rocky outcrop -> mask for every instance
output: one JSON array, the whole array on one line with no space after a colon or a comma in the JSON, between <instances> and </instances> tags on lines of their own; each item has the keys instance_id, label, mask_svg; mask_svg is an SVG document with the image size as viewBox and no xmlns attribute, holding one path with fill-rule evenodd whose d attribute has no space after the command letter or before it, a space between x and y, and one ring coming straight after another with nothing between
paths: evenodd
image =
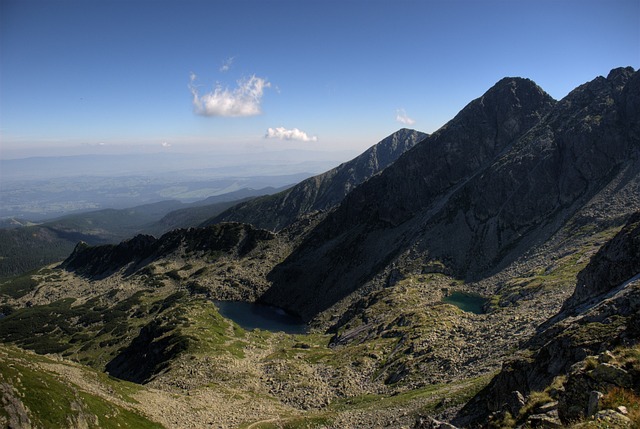
<instances>
[{"instance_id":1,"label":"rocky outcrop","mask_svg":"<svg viewBox=\"0 0 640 429\"><path fill-rule=\"evenodd\" d=\"M204 225L232 221L248 223L263 229L278 231L290 225L302 215L309 212L326 210L339 204L347 194L359 185L392 164L400 156L426 137L428 135L418 131L407 129L402 129L387 137L354 159L324 173L305 180L293 187L276 195L259 198L237 205L204 224Z\"/></svg>"},{"instance_id":2,"label":"rocky outcrop","mask_svg":"<svg viewBox=\"0 0 640 429\"><path fill-rule=\"evenodd\" d=\"M613 287L609 286L615 267L635 267L638 262L638 242L640 231L637 214L631 217L625 227L595 255L585 269L580 272L578 279L590 278L589 283L578 282L575 293L567 302L582 302L579 297L587 296L585 288L601 298L598 302L592 302L587 306L566 305L561 314L552 319L553 323L542 324L544 328L530 339L513 359L503 364L503 369L481 393L469 402L456 421L466 425L472 422L485 421L491 413L503 411L510 400L509 393L517 389L525 394L546 389L557 375L570 375L559 403L559 415L563 422L573 421L587 415L590 392L600 390L607 386L631 387L637 384L625 370L610 363L611 359L607 352L621 346L636 345L640 339L640 279L637 275L640 270L631 269L623 276L626 280ZM587 357L600 355L598 360ZM594 289L594 285L605 285L598 289ZM587 368L585 362L590 362Z\"/></svg>"},{"instance_id":3,"label":"rocky outcrop","mask_svg":"<svg viewBox=\"0 0 640 429\"><path fill-rule=\"evenodd\" d=\"M426 417L421 417L417 418L415 425L414 424L413 429L458 429L454 425L444 422L435 419L429 416L424 416Z\"/></svg>"},{"instance_id":4,"label":"rocky outcrop","mask_svg":"<svg viewBox=\"0 0 640 429\"><path fill-rule=\"evenodd\" d=\"M597 356L592 356L574 365L568 374L562 390L559 395L559 403L558 410L560 418L565 422L577 421L581 419L592 417L601 410L601 404L604 394L601 392L606 392L614 388L631 389L638 381L638 375L623 368L619 363L608 359L615 358L611 351L606 351Z\"/></svg>"},{"instance_id":5,"label":"rocky outcrop","mask_svg":"<svg viewBox=\"0 0 640 429\"><path fill-rule=\"evenodd\" d=\"M565 303L563 307L564 311L575 310L578 306L601 300L603 295L610 293L612 289L619 287L627 281L632 279L640 273L640 212L632 216L627 225L616 237L601 248L598 253L594 256L586 269L579 273L577 280L578 285L573 294Z\"/></svg>"},{"instance_id":6,"label":"rocky outcrop","mask_svg":"<svg viewBox=\"0 0 640 429\"><path fill-rule=\"evenodd\" d=\"M4 383L0 383L0 403L2 403L3 409L7 416L0 418L0 424L8 428L19 428L30 429L33 427L29 417L28 412L14 388L10 384L2 382Z\"/></svg>"}]
</instances>

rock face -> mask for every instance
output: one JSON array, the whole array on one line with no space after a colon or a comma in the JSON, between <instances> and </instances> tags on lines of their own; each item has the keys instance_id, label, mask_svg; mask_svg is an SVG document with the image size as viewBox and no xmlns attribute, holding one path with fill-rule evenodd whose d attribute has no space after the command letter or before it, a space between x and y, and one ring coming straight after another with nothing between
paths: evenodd
<instances>
[{"instance_id":1,"label":"rock face","mask_svg":"<svg viewBox=\"0 0 640 429\"><path fill-rule=\"evenodd\" d=\"M551 320L556 322L543 324L545 328L526 342L519 355L503 365L503 369L479 395L467 404L457 419L459 423L468 424L473 421L485 421L490 413L502 410L510 400L508 392L518 389L524 393L544 390L557 375L569 375L560 397L559 414L564 423L587 416L590 392L601 390L607 386L632 387L635 382L627 371L610 363L615 357L608 351L617 347L637 344L640 333L640 259L638 253L640 212L630 218L626 226L594 256L586 268L579 273L576 291L564 306L560 314ZM619 284L611 286L611 279L617 267L634 267L625 272ZM576 307L576 303L583 303L590 292L600 299L589 302L590 306ZM589 361L588 356L600 355L599 357L576 367L580 361Z\"/></svg>"},{"instance_id":2,"label":"rock face","mask_svg":"<svg viewBox=\"0 0 640 429\"><path fill-rule=\"evenodd\" d=\"M640 209L640 74L624 67L581 86L557 103L529 79L504 78L480 98L473 101L441 129L421 142L392 165L351 192L337 209L329 214L288 259L271 273L272 288L264 295L263 300L297 313L309 319L369 282L381 282L394 265L407 267L438 262L444 272L466 280L477 280L504 267L534 246L543 243L569 221L587 224L601 221L596 217L605 212L606 221L621 224L632 211ZM609 211L587 209L597 200L603 200L605 193Z\"/></svg>"},{"instance_id":3,"label":"rock face","mask_svg":"<svg viewBox=\"0 0 640 429\"><path fill-rule=\"evenodd\" d=\"M401 155L425 138L427 134L408 129L401 129L381 141L354 159L322 174L310 178L287 190L275 195L256 199L237 205L204 224L207 225L215 223L232 221L253 224L256 228L278 231L288 226L305 213L332 208L341 202L346 195L356 187L394 162Z\"/></svg>"},{"instance_id":4,"label":"rock face","mask_svg":"<svg viewBox=\"0 0 640 429\"><path fill-rule=\"evenodd\" d=\"M627 226L611 241L604 245L594 257L586 269L579 273L577 281L578 285L573 294L565 303L563 310L573 310L580 305L601 300L602 296L640 273L640 213L636 213L629 221Z\"/></svg>"}]
</instances>

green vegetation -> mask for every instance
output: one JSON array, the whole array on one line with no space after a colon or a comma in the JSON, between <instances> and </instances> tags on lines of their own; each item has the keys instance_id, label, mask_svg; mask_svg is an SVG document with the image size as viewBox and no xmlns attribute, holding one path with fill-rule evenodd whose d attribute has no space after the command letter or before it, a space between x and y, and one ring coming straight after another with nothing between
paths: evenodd
<instances>
[{"instance_id":1,"label":"green vegetation","mask_svg":"<svg viewBox=\"0 0 640 429\"><path fill-rule=\"evenodd\" d=\"M0 229L0 279L5 279L13 276L20 275L52 263L64 260L73 250L77 242L82 237L62 237L58 232L42 226L30 226L13 229Z\"/></svg>"},{"instance_id":2,"label":"green vegetation","mask_svg":"<svg viewBox=\"0 0 640 429\"><path fill-rule=\"evenodd\" d=\"M32 272L16 277L10 279L0 283L0 295L6 295L12 298L17 299L32 291L38 286L38 282L31 277L36 272L32 271Z\"/></svg>"},{"instance_id":3,"label":"green vegetation","mask_svg":"<svg viewBox=\"0 0 640 429\"><path fill-rule=\"evenodd\" d=\"M520 411L518 417L518 421L526 421L526 418L534 412L534 410L540 406L553 401L547 390L538 392L536 391L530 393L524 406Z\"/></svg>"},{"instance_id":4,"label":"green vegetation","mask_svg":"<svg viewBox=\"0 0 640 429\"><path fill-rule=\"evenodd\" d=\"M260 345L262 341L258 338L248 337L243 329L234 323L223 318L218 312L214 304L208 300L195 299L190 302L187 318L189 323L181 328L180 334L193 340L190 352L199 355L210 355L217 356L227 353L237 358L244 358L244 348L249 342Z\"/></svg>"},{"instance_id":5,"label":"green vegetation","mask_svg":"<svg viewBox=\"0 0 640 429\"><path fill-rule=\"evenodd\" d=\"M627 408L628 413L627 417L631 420L631 429L636 429L640 428L640 395L632 390L631 389L615 386L607 392L601 400L601 407L604 409L615 409L622 405Z\"/></svg>"},{"instance_id":6,"label":"green vegetation","mask_svg":"<svg viewBox=\"0 0 640 429\"><path fill-rule=\"evenodd\" d=\"M253 429L319 429L327 427L333 423L333 419L327 416L293 417L288 417L284 416L276 419L269 419L254 423L241 425L240 428L242 429L251 427Z\"/></svg>"},{"instance_id":7,"label":"green vegetation","mask_svg":"<svg viewBox=\"0 0 640 429\"><path fill-rule=\"evenodd\" d=\"M61 300L48 304L18 309L0 320L0 340L33 350L40 354L59 353L99 369L115 356L137 336L141 328L147 325L159 316L171 323L180 317L178 312L166 312L170 308L177 306L180 299L186 297L183 291L168 296L154 295L153 291L142 290L113 305L108 304L112 301L108 293L79 305L71 298Z\"/></svg>"}]
</instances>

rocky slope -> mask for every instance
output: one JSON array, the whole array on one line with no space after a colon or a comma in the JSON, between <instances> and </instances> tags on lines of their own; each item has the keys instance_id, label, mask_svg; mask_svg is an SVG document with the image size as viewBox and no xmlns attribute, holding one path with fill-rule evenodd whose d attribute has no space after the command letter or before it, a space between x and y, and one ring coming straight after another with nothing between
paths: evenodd
<instances>
[{"instance_id":1,"label":"rocky slope","mask_svg":"<svg viewBox=\"0 0 640 429\"><path fill-rule=\"evenodd\" d=\"M275 231L280 230L291 224L303 214L326 210L338 205L349 192L365 181L390 165L401 155L428 135L414 130L401 129L381 141L354 159L326 172L303 181L291 188L275 195L256 199L233 207L203 225L228 221L248 223L260 228Z\"/></svg>"},{"instance_id":2,"label":"rocky slope","mask_svg":"<svg viewBox=\"0 0 640 429\"><path fill-rule=\"evenodd\" d=\"M602 301L604 295L611 293L612 289L625 286L627 282L640 272L640 212L632 216L623 230L612 240L606 243L593 258L587 267L577 275L577 286L571 297L565 302L561 314L580 311L584 306Z\"/></svg>"},{"instance_id":3,"label":"rocky slope","mask_svg":"<svg viewBox=\"0 0 640 429\"><path fill-rule=\"evenodd\" d=\"M524 79L508 78L499 82L484 95L467 106L449 123L419 144L391 166L350 193L336 210L329 214L288 259L270 274L274 286L263 296L264 301L284 307L310 319L361 287L383 285L395 266L409 272L431 267L460 279L479 280L499 271L547 241L566 225L590 226L597 230L623 223L629 213L640 208L640 95L640 74L629 68L613 70L607 78L600 77L578 88L557 103L532 82Z\"/></svg>"},{"instance_id":4,"label":"rocky slope","mask_svg":"<svg viewBox=\"0 0 640 429\"><path fill-rule=\"evenodd\" d=\"M468 404L458 417L458 423L463 425L488 421L492 412L494 418L508 411L515 416L521 410L513 404L514 391L529 397L533 392L547 390L556 379L555 396L558 403L556 415L564 424L588 417L593 412L588 412L590 391L609 391L615 388L629 390L632 396L640 394L640 361L637 357L625 366L624 361L617 366L611 365L616 358L610 351L636 347L640 342L640 212L632 216L624 228L595 254L589 263L578 275L575 290L558 314L542 325L539 332L526 342L521 350L505 364L502 370L482 392Z\"/></svg>"}]
</instances>

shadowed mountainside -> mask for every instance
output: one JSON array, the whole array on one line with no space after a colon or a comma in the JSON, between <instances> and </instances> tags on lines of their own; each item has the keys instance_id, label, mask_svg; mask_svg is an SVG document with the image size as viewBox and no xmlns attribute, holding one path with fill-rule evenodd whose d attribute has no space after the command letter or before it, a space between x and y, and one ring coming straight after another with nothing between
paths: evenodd
<instances>
[{"instance_id":1,"label":"shadowed mountainside","mask_svg":"<svg viewBox=\"0 0 640 429\"><path fill-rule=\"evenodd\" d=\"M73 252L60 267L91 278L103 278L127 266L127 273L132 273L155 260L181 250L188 253L199 252L219 252L232 253L242 256L252 250L259 241L273 240L274 234L267 231L254 229L251 225L235 223L226 223L205 228L178 229L165 234L158 239L148 235L139 235L129 240L124 241L117 245L107 245L91 247L82 242L77 245Z\"/></svg>"}]
</instances>

